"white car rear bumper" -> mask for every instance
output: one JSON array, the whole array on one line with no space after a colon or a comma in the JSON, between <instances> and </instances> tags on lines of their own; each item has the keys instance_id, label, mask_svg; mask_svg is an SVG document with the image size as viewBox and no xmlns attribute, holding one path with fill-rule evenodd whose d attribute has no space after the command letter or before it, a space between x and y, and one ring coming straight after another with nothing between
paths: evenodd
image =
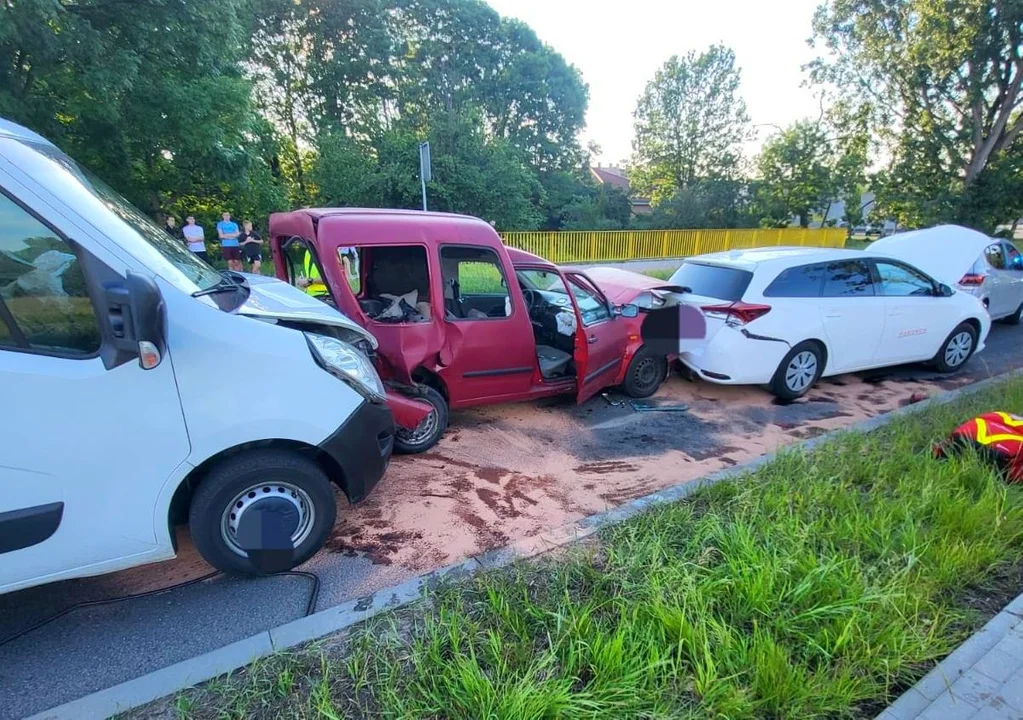
<instances>
[{"instance_id":1,"label":"white car rear bumper","mask_svg":"<svg viewBox=\"0 0 1023 720\"><path fill-rule=\"evenodd\" d=\"M745 384L766 384L771 381L781 362L792 347L784 340L759 336L753 332L726 326L716 333L712 339L698 352L685 352L680 355L680 360L702 378L715 383L736 385Z\"/></svg>"}]
</instances>

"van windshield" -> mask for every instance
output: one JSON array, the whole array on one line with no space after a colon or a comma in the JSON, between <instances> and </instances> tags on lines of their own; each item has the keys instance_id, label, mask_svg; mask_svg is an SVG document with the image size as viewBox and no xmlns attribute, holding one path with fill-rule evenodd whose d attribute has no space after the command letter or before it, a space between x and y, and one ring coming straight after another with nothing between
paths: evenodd
<instances>
[{"instance_id":1,"label":"van windshield","mask_svg":"<svg viewBox=\"0 0 1023 720\"><path fill-rule=\"evenodd\" d=\"M123 232L114 238L150 269L187 291L204 290L217 285L222 279L220 273L189 251L182 242L176 241L118 193L54 146L21 139L6 148L15 150L17 157L7 156L16 166L77 210L87 219L93 220L97 201L132 231L131 236L145 242L141 247ZM32 152L21 153L16 150L19 145ZM98 230L108 234L107 223ZM60 188L59 192L53 190L55 182Z\"/></svg>"}]
</instances>

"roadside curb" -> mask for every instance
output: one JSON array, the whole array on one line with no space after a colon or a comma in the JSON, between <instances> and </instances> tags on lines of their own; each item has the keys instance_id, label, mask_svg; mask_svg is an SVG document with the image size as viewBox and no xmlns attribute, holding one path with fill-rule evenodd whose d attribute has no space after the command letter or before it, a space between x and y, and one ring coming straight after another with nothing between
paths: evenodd
<instances>
[{"instance_id":1,"label":"roadside curb","mask_svg":"<svg viewBox=\"0 0 1023 720\"><path fill-rule=\"evenodd\" d=\"M393 610L423 599L431 588L444 579L467 577L482 569L500 568L518 560L530 558L579 541L598 532L601 528L627 520L658 505L680 501L699 490L726 480L748 474L774 459L781 452L811 449L841 434L875 430L899 418L932 406L943 405L1023 374L1023 368L935 395L917 403L790 445L747 462L632 500L614 508L412 578L364 597L351 600L192 658L33 715L28 720L100 719L135 708L223 674L242 668L256 660L344 629L384 612Z\"/></svg>"}]
</instances>

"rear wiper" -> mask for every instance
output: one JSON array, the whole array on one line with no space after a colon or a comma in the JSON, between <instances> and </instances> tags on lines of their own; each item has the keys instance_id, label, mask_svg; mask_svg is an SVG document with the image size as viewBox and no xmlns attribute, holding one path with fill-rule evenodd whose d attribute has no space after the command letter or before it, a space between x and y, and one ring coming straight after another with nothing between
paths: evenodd
<instances>
[{"instance_id":1,"label":"rear wiper","mask_svg":"<svg viewBox=\"0 0 1023 720\"><path fill-rule=\"evenodd\" d=\"M208 288L197 291L192 293L192 297L198 297L236 291L246 291L248 287L247 281L242 276L237 276L229 271L225 271L221 273L221 280L216 284Z\"/></svg>"}]
</instances>

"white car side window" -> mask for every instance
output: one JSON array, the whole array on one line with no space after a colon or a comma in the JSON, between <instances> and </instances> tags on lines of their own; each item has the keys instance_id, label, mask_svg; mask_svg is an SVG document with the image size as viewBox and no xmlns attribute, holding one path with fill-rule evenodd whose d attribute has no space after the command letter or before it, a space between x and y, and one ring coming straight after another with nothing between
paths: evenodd
<instances>
[{"instance_id":1,"label":"white car side window","mask_svg":"<svg viewBox=\"0 0 1023 720\"><path fill-rule=\"evenodd\" d=\"M1001 270L1006 268L1005 258L1004 257L1002 247L1000 243L994 243L986 248L984 254L988 263L992 268Z\"/></svg>"},{"instance_id":2,"label":"white car side window","mask_svg":"<svg viewBox=\"0 0 1023 720\"><path fill-rule=\"evenodd\" d=\"M921 274L904 266L877 261L876 265L881 281L881 294L890 297L929 296L934 295L934 287L930 280Z\"/></svg>"}]
</instances>

